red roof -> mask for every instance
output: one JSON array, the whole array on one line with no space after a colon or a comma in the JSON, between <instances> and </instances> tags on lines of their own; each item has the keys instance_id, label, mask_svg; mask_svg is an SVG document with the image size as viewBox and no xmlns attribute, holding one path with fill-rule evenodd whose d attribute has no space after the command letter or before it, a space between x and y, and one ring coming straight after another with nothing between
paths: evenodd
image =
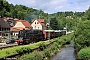
<instances>
[{"instance_id":1,"label":"red roof","mask_svg":"<svg viewBox=\"0 0 90 60\"><path fill-rule=\"evenodd\" d=\"M21 22L25 27L31 27L31 25L28 21L24 20L20 20L17 22Z\"/></svg>"},{"instance_id":2,"label":"red roof","mask_svg":"<svg viewBox=\"0 0 90 60\"><path fill-rule=\"evenodd\" d=\"M46 21L43 19L36 19L31 21L34 22L36 20L37 20L41 23L44 23Z\"/></svg>"},{"instance_id":3,"label":"red roof","mask_svg":"<svg viewBox=\"0 0 90 60\"><path fill-rule=\"evenodd\" d=\"M46 21L43 19L39 19L37 20L41 23L44 23Z\"/></svg>"}]
</instances>

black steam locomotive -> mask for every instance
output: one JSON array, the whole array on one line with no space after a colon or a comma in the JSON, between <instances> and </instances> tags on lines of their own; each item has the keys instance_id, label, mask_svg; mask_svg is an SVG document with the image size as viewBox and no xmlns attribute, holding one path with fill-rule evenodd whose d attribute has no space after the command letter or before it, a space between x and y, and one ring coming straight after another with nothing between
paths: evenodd
<instances>
[{"instance_id":1,"label":"black steam locomotive","mask_svg":"<svg viewBox=\"0 0 90 60\"><path fill-rule=\"evenodd\" d=\"M23 30L19 31L18 38L16 41L18 44L26 44L34 42L39 42L37 41L45 40L49 38L53 38L56 37L54 38L61 36L63 33L64 35L66 31L62 31L48 30L34 30L30 29L32 30Z\"/></svg>"}]
</instances>

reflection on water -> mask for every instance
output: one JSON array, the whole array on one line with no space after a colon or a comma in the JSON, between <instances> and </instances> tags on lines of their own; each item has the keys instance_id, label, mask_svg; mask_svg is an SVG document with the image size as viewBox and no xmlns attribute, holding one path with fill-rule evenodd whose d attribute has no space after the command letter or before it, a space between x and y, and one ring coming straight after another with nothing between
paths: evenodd
<instances>
[{"instance_id":1,"label":"reflection on water","mask_svg":"<svg viewBox=\"0 0 90 60\"><path fill-rule=\"evenodd\" d=\"M68 45L64 45L66 46L62 48L60 52L55 55L55 56L50 59L51 60L75 60L74 51L73 44L72 43Z\"/></svg>"}]
</instances>

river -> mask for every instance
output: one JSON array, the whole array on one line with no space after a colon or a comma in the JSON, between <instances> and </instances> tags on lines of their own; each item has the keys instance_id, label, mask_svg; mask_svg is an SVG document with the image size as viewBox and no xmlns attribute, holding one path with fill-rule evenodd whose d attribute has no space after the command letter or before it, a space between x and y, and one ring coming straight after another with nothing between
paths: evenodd
<instances>
[{"instance_id":1,"label":"river","mask_svg":"<svg viewBox=\"0 0 90 60\"><path fill-rule=\"evenodd\" d=\"M74 50L72 42L70 43L72 44L65 45L62 49L61 47L61 51L51 58L50 60L76 60L74 54Z\"/></svg>"}]
</instances>

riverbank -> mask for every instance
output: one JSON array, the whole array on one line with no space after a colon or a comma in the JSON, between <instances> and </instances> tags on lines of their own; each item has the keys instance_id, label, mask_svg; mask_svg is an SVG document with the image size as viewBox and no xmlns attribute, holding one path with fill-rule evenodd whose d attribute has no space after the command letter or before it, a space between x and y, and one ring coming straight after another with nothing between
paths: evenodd
<instances>
[{"instance_id":1,"label":"riverbank","mask_svg":"<svg viewBox=\"0 0 90 60\"><path fill-rule=\"evenodd\" d=\"M76 60L74 52L74 50L72 42L70 43L72 44L67 44L62 47L60 52L58 53L54 56L49 59L52 60Z\"/></svg>"}]
</instances>

